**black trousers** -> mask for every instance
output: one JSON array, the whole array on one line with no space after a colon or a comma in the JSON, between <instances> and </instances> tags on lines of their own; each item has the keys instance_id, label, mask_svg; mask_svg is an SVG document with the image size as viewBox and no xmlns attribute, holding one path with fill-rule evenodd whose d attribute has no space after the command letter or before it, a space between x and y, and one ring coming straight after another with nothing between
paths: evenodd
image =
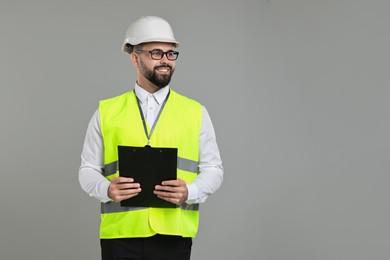
<instances>
[{"instance_id":1,"label":"black trousers","mask_svg":"<svg viewBox=\"0 0 390 260\"><path fill-rule=\"evenodd\" d=\"M155 236L143 238L132 238L110 239L101 239L101 250L102 260L190 260L191 249L192 245L192 238L184 238L180 236L156 235Z\"/></svg>"}]
</instances>

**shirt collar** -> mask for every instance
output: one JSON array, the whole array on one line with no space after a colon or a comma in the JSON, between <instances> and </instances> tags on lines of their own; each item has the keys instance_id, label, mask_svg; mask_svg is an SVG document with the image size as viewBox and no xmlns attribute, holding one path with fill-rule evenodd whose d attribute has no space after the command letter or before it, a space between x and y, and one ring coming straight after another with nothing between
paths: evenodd
<instances>
[{"instance_id":1,"label":"shirt collar","mask_svg":"<svg viewBox=\"0 0 390 260\"><path fill-rule=\"evenodd\" d=\"M153 95L159 105L163 103L169 92L169 90L170 88L168 84L166 87L160 89L154 93L152 94L148 92L137 84L136 82L135 85L135 93L138 98L142 104L143 103L146 102L147 98L149 95Z\"/></svg>"}]
</instances>

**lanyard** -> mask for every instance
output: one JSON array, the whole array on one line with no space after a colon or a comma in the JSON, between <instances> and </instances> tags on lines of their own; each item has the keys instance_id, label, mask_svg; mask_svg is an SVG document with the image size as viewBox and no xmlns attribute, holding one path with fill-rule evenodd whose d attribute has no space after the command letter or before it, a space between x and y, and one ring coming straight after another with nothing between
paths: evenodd
<instances>
[{"instance_id":1,"label":"lanyard","mask_svg":"<svg viewBox=\"0 0 390 260\"><path fill-rule=\"evenodd\" d=\"M147 130L146 121L144 117L143 112L141 107L139 98L135 95L137 99L138 109L139 107L140 114L143 124L145 133L148 140L148 142L146 146L150 146L150 140L153 133L158 120L159 120L160 116L168 98L170 94L170 90L167 95L162 104L158 114L155 120L151 129L150 134L149 134ZM134 90L134 94L136 94L135 92Z\"/></svg>"}]
</instances>

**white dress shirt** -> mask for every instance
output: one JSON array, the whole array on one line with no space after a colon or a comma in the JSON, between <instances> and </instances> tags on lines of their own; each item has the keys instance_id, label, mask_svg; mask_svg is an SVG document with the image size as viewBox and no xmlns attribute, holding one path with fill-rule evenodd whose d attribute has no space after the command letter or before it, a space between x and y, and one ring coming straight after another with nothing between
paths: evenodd
<instances>
[{"instance_id":1,"label":"white dress shirt","mask_svg":"<svg viewBox=\"0 0 390 260\"><path fill-rule=\"evenodd\" d=\"M223 168L213 126L206 108L202 106L202 120L201 131L199 137L199 174L193 182L187 185L188 191L188 198L186 203L191 204L198 203L202 203L213 193L220 187L223 179ZM112 200L108 196L108 190L110 183L103 175L104 163L103 149L104 145L100 127L100 118L99 111L96 110L88 126L84 144L81 156L81 165L79 169L79 181L83 190L91 196L105 203ZM152 94L135 84L135 93L139 100L145 119L150 126L152 126L169 91L169 86L163 88Z\"/></svg>"}]
</instances>

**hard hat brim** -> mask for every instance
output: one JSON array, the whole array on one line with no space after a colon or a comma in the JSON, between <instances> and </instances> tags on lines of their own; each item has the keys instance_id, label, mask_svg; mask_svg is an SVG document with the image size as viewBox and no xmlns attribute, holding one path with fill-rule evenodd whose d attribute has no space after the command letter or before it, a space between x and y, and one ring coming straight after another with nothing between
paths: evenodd
<instances>
[{"instance_id":1,"label":"hard hat brim","mask_svg":"<svg viewBox=\"0 0 390 260\"><path fill-rule=\"evenodd\" d=\"M180 44L180 43L176 41L172 41L172 39L160 38L152 37L154 38L144 39L140 39L136 41L135 39L125 39L124 44L124 45L127 44L127 43L132 45L133 46L138 45L143 43L154 42L159 42L170 43L174 44L176 48L179 48Z\"/></svg>"}]
</instances>

